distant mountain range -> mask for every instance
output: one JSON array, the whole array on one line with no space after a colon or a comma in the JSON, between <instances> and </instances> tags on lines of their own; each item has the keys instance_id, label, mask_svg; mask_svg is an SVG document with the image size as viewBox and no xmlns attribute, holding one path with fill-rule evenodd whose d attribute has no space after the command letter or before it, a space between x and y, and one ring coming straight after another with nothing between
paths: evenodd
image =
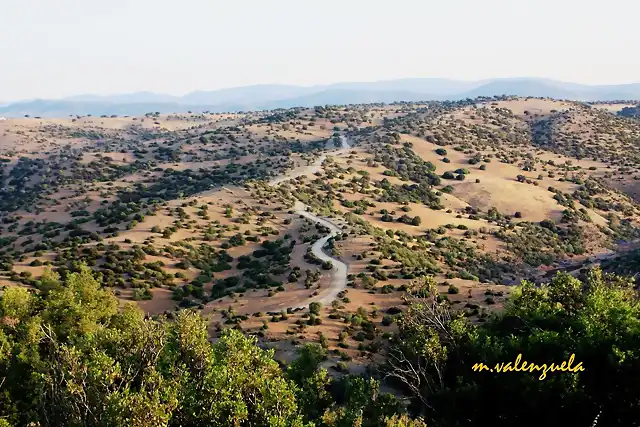
<instances>
[{"instance_id":1,"label":"distant mountain range","mask_svg":"<svg viewBox=\"0 0 640 427\"><path fill-rule=\"evenodd\" d=\"M593 86L535 78L494 79L479 81L463 81L435 78L417 78L372 82L357 82L305 87L290 85L259 85L231 88L212 91L197 91L181 96L142 92L107 96L91 95L81 95L55 100L29 100L0 106L0 116L17 117L26 115L52 117L75 115L140 115L150 112L170 113L192 111L228 112L266 110L279 108L306 107L331 104L335 105L405 101L455 100L485 96L508 95L542 97L588 101L640 100L640 84L605 85Z\"/></svg>"}]
</instances>

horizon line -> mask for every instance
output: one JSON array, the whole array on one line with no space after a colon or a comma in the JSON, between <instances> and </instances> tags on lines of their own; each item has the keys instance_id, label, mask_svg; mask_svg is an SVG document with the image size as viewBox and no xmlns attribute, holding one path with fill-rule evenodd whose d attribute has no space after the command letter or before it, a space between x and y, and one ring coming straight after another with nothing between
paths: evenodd
<instances>
[{"instance_id":1,"label":"horizon line","mask_svg":"<svg viewBox=\"0 0 640 427\"><path fill-rule=\"evenodd\" d=\"M178 94L163 92L159 92L149 89L143 89L135 91L126 92L120 92L105 94L93 92L78 93L52 98L48 98L34 97L0 101L0 106L6 106L14 104L38 101L73 101L68 98L84 97L91 96L108 98L110 97L141 94L148 94L178 98L184 97L195 93L206 92L213 92L246 88L266 86L283 86L299 88L324 88L341 84L364 84L392 82L412 80L444 80L452 82L486 84L494 81L505 80L531 80L548 81L565 84L572 84L590 87L622 86L629 85L640 84L640 81L630 82L591 84L593 83L580 83L547 77L523 76L517 77L499 77L479 79L460 79L445 77L407 77L373 80L347 81L338 81L330 83L320 84L309 84L305 85L299 84L272 82L274 83L261 83L242 85L223 87L215 89L197 89Z\"/></svg>"}]
</instances>

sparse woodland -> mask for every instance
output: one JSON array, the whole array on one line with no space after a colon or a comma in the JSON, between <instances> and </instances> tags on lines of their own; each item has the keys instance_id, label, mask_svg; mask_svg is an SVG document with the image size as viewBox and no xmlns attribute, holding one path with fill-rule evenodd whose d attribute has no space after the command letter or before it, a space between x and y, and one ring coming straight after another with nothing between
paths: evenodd
<instances>
[{"instance_id":1,"label":"sparse woodland","mask_svg":"<svg viewBox=\"0 0 640 427\"><path fill-rule=\"evenodd\" d=\"M14 119L0 124L0 426L333 426L337 427L504 426L576 425L632 426L640 419L640 307L637 283L640 230L640 124L633 109L548 99L499 97L463 101L329 106L226 115L192 114ZM579 373L553 372L542 382L535 373L474 373L472 365L514 361L518 354L535 363L562 363L572 354L586 369ZM343 264L346 268L346 286L333 293ZM270 180L285 176L276 186Z\"/></svg>"}]
</instances>

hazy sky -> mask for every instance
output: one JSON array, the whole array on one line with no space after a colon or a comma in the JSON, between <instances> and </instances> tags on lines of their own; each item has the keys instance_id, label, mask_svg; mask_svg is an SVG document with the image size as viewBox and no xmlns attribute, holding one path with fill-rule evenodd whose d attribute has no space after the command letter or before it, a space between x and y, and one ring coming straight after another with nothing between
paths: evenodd
<instances>
[{"instance_id":1,"label":"hazy sky","mask_svg":"<svg viewBox=\"0 0 640 427\"><path fill-rule=\"evenodd\" d=\"M584 83L627 83L640 81L640 35L637 20L640 15L640 0L323 0L14 0L0 0L0 101L34 98L51 98L86 93L108 94L147 90L172 94L260 83L321 84L342 81L368 81L408 77L444 77L468 80L496 77L535 76Z\"/></svg>"}]
</instances>

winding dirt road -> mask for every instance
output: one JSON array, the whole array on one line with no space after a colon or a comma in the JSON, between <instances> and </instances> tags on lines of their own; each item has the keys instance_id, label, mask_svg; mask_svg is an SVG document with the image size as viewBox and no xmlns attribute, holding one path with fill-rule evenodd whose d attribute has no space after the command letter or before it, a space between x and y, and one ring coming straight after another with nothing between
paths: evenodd
<instances>
[{"instance_id":1,"label":"winding dirt road","mask_svg":"<svg viewBox=\"0 0 640 427\"><path fill-rule=\"evenodd\" d=\"M334 268L330 271L331 277L331 282L328 291L326 290L316 297L310 298L293 306L283 308L285 309L290 308L294 309L306 308L311 302L318 302L324 305L329 305L336 299L338 294L346 288L347 284L347 274L348 268L346 264L341 261L326 254L323 250L329 239L341 233L341 227L334 223L329 219L319 217L308 211L308 206L297 199L294 206L294 211L298 214L329 229L330 233L313 244L311 248L312 252L316 257L325 262L331 262ZM301 168L297 168L283 176L272 179L269 183L270 186L275 186L300 176L313 174L321 169L322 165L328 154L324 154L312 165ZM350 147L347 138L341 135L342 148L333 151L332 153L337 154L346 153Z\"/></svg>"}]
</instances>

